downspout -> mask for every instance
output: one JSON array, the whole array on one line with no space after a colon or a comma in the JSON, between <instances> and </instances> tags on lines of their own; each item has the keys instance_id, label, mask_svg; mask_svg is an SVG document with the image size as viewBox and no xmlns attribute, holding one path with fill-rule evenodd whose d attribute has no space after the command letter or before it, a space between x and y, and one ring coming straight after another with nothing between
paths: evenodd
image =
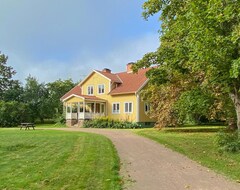
<instances>
[{"instance_id":1,"label":"downspout","mask_svg":"<svg viewBox=\"0 0 240 190\"><path fill-rule=\"evenodd\" d=\"M138 92L136 95L137 99L137 103L136 116L136 122L139 122L140 120L140 96Z\"/></svg>"}]
</instances>

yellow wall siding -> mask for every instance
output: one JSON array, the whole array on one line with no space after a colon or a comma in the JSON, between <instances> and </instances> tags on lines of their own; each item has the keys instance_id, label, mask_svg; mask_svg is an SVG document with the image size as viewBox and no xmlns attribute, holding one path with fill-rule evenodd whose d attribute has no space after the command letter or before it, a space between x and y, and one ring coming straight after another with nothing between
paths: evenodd
<instances>
[{"instance_id":1,"label":"yellow wall siding","mask_svg":"<svg viewBox=\"0 0 240 190\"><path fill-rule=\"evenodd\" d=\"M156 122L156 119L150 118L145 112L145 101L142 100L141 91L140 93L140 100L139 111L140 121L138 122ZM141 90L145 90L148 86L148 83L147 85Z\"/></svg>"},{"instance_id":2,"label":"yellow wall siding","mask_svg":"<svg viewBox=\"0 0 240 190\"><path fill-rule=\"evenodd\" d=\"M93 73L91 77L82 84L82 91L83 95L88 95L88 86L93 86L93 95L104 99L104 96L106 99L106 96L109 92L109 86L110 80L109 80L103 76L97 73ZM105 91L104 94L98 94L98 85L102 85L100 84L104 84Z\"/></svg>"},{"instance_id":3,"label":"yellow wall siding","mask_svg":"<svg viewBox=\"0 0 240 190\"><path fill-rule=\"evenodd\" d=\"M132 121L136 122L137 116L137 106L136 95L134 94L124 94L126 95L121 95L109 96L108 99L108 105L107 109L108 113L108 117L111 118L121 120L125 120ZM125 102L132 102L133 106L132 111L132 113L123 113L125 112L124 107L125 109ZM112 111L112 104L114 103L119 103L120 105L120 113L118 114L113 114Z\"/></svg>"},{"instance_id":4,"label":"yellow wall siding","mask_svg":"<svg viewBox=\"0 0 240 190\"><path fill-rule=\"evenodd\" d=\"M66 103L70 103L83 102L83 99L78 97L72 96L74 97L69 98L66 102Z\"/></svg>"},{"instance_id":5,"label":"yellow wall siding","mask_svg":"<svg viewBox=\"0 0 240 190\"><path fill-rule=\"evenodd\" d=\"M145 102L141 100L141 94L140 97L140 104L139 108L140 114L139 112L140 120L139 122L155 122L156 120L157 119L150 118L145 112L145 106L144 108L145 105L144 104Z\"/></svg>"}]
</instances>

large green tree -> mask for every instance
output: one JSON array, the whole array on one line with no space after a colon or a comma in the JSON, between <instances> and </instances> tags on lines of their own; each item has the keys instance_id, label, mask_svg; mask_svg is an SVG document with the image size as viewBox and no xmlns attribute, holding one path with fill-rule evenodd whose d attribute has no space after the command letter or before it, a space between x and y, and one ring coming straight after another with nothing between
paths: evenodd
<instances>
[{"instance_id":1,"label":"large green tree","mask_svg":"<svg viewBox=\"0 0 240 190\"><path fill-rule=\"evenodd\" d=\"M8 57L3 54L2 55L0 51L0 99L2 98L3 94L5 91L5 90L9 89L14 81L12 78L15 73L16 73L11 66L7 66L7 61Z\"/></svg>"},{"instance_id":2,"label":"large green tree","mask_svg":"<svg viewBox=\"0 0 240 190\"><path fill-rule=\"evenodd\" d=\"M47 89L45 84L43 83L39 83L37 79L35 77L29 76L28 76L26 80L26 84L24 88L23 100L24 102L27 106L29 111L29 117L30 117L32 122L33 122L37 119L40 119L43 123L45 118L51 118L52 114L53 114L51 109L48 108L50 107L49 104L50 104L49 95L48 89Z\"/></svg>"},{"instance_id":3,"label":"large green tree","mask_svg":"<svg viewBox=\"0 0 240 190\"><path fill-rule=\"evenodd\" d=\"M70 90L76 85L72 80L73 79L61 80L60 79L50 83L47 83L47 87L49 92L49 99L51 103L51 105L49 105L52 109L55 114L62 114L63 112L63 105L61 101L60 100L61 97Z\"/></svg>"},{"instance_id":4,"label":"large green tree","mask_svg":"<svg viewBox=\"0 0 240 190\"><path fill-rule=\"evenodd\" d=\"M204 87L211 88L213 92L222 94L223 95L228 94L234 105L236 112L238 129L240 129L240 50L240 0L190 0L186 1L172 0L148 0L143 5L144 10L143 15L145 19L154 14L160 13L161 27L160 46L156 52L147 54L144 57L137 65L138 68L145 67L155 64L159 66L148 73L151 82L162 84L172 84L177 75L186 76L181 78L184 84L184 80L189 81L190 80L195 81L199 80L199 86Z\"/></svg>"}]
</instances>

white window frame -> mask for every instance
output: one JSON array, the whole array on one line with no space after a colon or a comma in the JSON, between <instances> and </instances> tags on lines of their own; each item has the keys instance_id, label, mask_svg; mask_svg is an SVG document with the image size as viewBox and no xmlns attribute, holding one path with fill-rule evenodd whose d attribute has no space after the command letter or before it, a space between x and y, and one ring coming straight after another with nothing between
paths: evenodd
<instances>
[{"instance_id":1,"label":"white window frame","mask_svg":"<svg viewBox=\"0 0 240 190\"><path fill-rule=\"evenodd\" d=\"M87 95L91 95L95 94L94 93L94 86L93 85L89 85L88 87L87 85ZM92 94L91 93L89 94L89 88L92 88Z\"/></svg>"},{"instance_id":2,"label":"white window frame","mask_svg":"<svg viewBox=\"0 0 240 190\"><path fill-rule=\"evenodd\" d=\"M104 94L105 92L105 85L103 84L99 84L98 87L98 94ZM103 92L99 92L100 87L103 87ZM101 89L102 91L102 88Z\"/></svg>"},{"instance_id":3,"label":"white window frame","mask_svg":"<svg viewBox=\"0 0 240 190\"><path fill-rule=\"evenodd\" d=\"M150 104L146 102L144 104L144 112L147 113L150 111ZM147 111L146 109L147 107Z\"/></svg>"},{"instance_id":4,"label":"white window frame","mask_svg":"<svg viewBox=\"0 0 240 190\"><path fill-rule=\"evenodd\" d=\"M133 102L124 102L124 113L129 113L127 114L133 113ZM131 111L129 111L129 106L131 103ZM126 103L128 106L127 105L128 110L126 112Z\"/></svg>"},{"instance_id":5,"label":"white window frame","mask_svg":"<svg viewBox=\"0 0 240 190\"><path fill-rule=\"evenodd\" d=\"M118 102L113 102L112 105L112 114L120 114L120 103ZM115 112L114 109L114 105L119 105L119 107L118 112Z\"/></svg>"}]
</instances>

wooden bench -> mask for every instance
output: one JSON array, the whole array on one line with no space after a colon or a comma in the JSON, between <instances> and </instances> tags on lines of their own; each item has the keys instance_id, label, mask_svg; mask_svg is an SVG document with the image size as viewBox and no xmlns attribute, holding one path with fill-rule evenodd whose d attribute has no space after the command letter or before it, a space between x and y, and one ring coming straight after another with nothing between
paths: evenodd
<instances>
[{"instance_id":1,"label":"wooden bench","mask_svg":"<svg viewBox=\"0 0 240 190\"><path fill-rule=\"evenodd\" d=\"M25 128L25 130L28 129L29 131L30 127L32 127L34 131L35 129L35 124L33 123L21 123L20 130L22 130L22 128Z\"/></svg>"}]
</instances>

